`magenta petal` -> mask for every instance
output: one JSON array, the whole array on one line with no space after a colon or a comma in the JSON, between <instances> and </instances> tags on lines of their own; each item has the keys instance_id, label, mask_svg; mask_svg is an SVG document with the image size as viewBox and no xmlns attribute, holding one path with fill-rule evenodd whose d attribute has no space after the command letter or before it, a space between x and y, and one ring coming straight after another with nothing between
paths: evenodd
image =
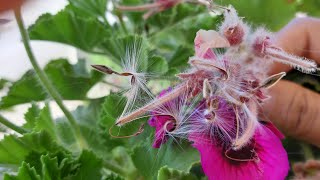
<instances>
[{"instance_id":1,"label":"magenta petal","mask_svg":"<svg viewBox=\"0 0 320 180\"><path fill-rule=\"evenodd\" d=\"M194 142L193 146L199 150L201 157L201 162L204 172L208 176L209 180L232 180L236 179L241 180L281 180L285 179L289 169L289 164L287 155L278 136L267 126L262 125L258 127L254 136L255 146L254 150L257 153L258 159L257 161L249 161L243 162L231 160L224 156L224 151L222 147L217 147L216 144L210 143L208 139L204 139L200 137L192 136L190 140Z\"/></svg>"},{"instance_id":2,"label":"magenta petal","mask_svg":"<svg viewBox=\"0 0 320 180\"><path fill-rule=\"evenodd\" d=\"M170 131L174 129L174 121L171 116L164 116L158 115L160 116L153 116L148 122L150 126L155 127L155 137L153 145L154 148L159 148L161 145L162 144L166 142L168 138L166 135L166 131Z\"/></svg>"}]
</instances>

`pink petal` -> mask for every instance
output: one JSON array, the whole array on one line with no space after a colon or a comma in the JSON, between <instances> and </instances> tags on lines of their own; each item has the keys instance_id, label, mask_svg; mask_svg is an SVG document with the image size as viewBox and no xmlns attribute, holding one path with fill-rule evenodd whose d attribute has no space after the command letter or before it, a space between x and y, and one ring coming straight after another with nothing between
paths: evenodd
<instances>
[{"instance_id":1,"label":"pink petal","mask_svg":"<svg viewBox=\"0 0 320 180\"><path fill-rule=\"evenodd\" d=\"M195 49L195 53L197 57L200 57L208 59L216 59L216 55L215 54L210 48L221 48L228 47L230 46L227 40L223 37L217 32L213 30L206 31L204 30L199 30L194 41Z\"/></svg>"},{"instance_id":2,"label":"pink petal","mask_svg":"<svg viewBox=\"0 0 320 180\"><path fill-rule=\"evenodd\" d=\"M255 145L254 149L257 154L259 161L237 161L231 160L225 157L223 147L218 147L213 143L209 143L210 139L197 136L192 136L190 139L194 142L193 146L199 150L201 157L201 162L204 172L208 176L209 180L232 180L236 179L241 180L270 180L268 179L277 180L281 180L285 179L289 169L289 164L287 155L278 136L273 132L273 128L269 129L268 125L266 126L262 125L257 128L254 137Z\"/></svg>"}]
</instances>

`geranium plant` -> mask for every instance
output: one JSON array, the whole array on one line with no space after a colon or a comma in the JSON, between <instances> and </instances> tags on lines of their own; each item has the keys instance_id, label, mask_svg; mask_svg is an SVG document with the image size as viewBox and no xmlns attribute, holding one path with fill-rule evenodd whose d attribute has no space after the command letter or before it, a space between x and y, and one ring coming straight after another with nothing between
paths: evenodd
<instances>
[{"instance_id":1,"label":"geranium plant","mask_svg":"<svg viewBox=\"0 0 320 180\"><path fill-rule=\"evenodd\" d=\"M268 120L259 119L258 113L260 105L270 98L268 90L287 74L285 72L269 75L269 67L275 61L291 66L304 73L311 74L319 71L316 62L289 54L275 45L273 33L257 25L265 22L267 28L278 29L288 21L301 6L311 2L263 1L224 1L219 5L215 2L202 0L186 1L163 0L152 2L126 0L120 1L111 1L69 0L69 4L57 14L44 14L30 27L25 27L19 7L14 9L22 40L33 68L16 82L12 82L6 96L2 97L0 105L1 110L20 104L30 103L30 107L25 115L25 125L18 126L0 115L0 122L16 133L6 135L0 142L0 162L3 168L3 178L8 180L17 179L173 179L284 179L290 175L290 161L298 160L290 157L292 142L288 142L283 146L284 135ZM68 44L87 54L87 59L79 59L78 64L71 64L65 59L57 59L50 62L44 69L40 68L30 45L30 40L44 40ZM89 98L88 93L97 83L105 83L110 91L100 98ZM55 101L65 116L54 119L51 114L49 102L42 108L37 104L41 101ZM259 11L261 4L277 7L284 16L274 17ZM85 102L74 111L67 110L64 100L80 100ZM310 162L317 165L318 161L309 161L306 165L296 165L296 173L308 172ZM310 156L310 148L303 143L303 151ZM259 6L256 10L246 11L244 7L254 7ZM106 13L117 20L112 24ZM274 18L272 22L265 21L268 18ZM10 84L4 80L2 84Z\"/></svg>"}]
</instances>

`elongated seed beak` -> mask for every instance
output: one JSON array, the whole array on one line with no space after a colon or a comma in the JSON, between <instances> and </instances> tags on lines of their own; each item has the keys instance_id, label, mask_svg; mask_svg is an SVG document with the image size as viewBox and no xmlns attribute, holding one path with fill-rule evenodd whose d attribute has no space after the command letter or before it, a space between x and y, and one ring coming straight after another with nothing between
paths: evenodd
<instances>
[{"instance_id":1,"label":"elongated seed beak","mask_svg":"<svg viewBox=\"0 0 320 180\"><path fill-rule=\"evenodd\" d=\"M96 70L103 73L110 74L114 73L115 72L108 67L103 65L91 65L91 67L92 67Z\"/></svg>"}]
</instances>

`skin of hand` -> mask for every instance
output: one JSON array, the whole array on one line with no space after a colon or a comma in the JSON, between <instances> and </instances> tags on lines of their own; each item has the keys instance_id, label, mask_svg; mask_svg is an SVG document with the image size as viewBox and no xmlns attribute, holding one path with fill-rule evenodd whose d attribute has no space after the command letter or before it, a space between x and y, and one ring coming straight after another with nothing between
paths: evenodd
<instances>
[{"instance_id":1,"label":"skin of hand","mask_svg":"<svg viewBox=\"0 0 320 180\"><path fill-rule=\"evenodd\" d=\"M281 80L269 90L271 97L267 102L262 105L262 114L261 119L270 120L283 132L287 135L310 143L320 147L320 94L316 93L290 81ZM318 64L320 64L320 19L312 18L298 18L293 20L286 26L276 34L276 44L288 53L314 60ZM270 74L278 73L284 71L286 72L292 70L289 66L278 63L274 63L272 68Z\"/></svg>"}]
</instances>

